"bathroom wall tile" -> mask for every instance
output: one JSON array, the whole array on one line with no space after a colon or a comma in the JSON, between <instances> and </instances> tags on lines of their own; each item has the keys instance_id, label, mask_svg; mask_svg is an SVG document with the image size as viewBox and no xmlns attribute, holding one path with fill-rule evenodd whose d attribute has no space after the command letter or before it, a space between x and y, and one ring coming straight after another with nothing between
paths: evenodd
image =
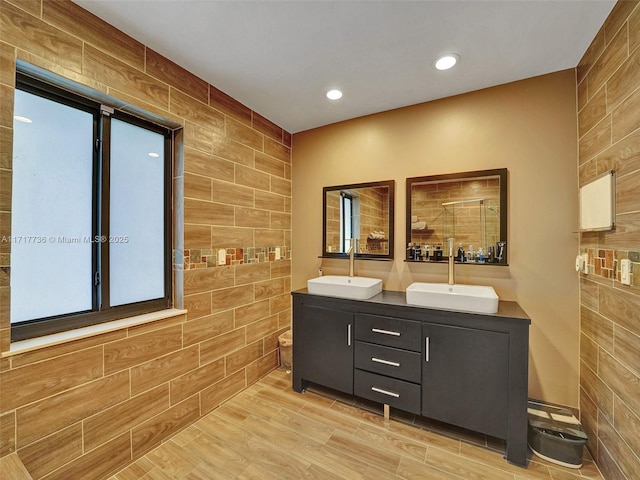
<instances>
[{"instance_id":1,"label":"bathroom wall tile","mask_svg":"<svg viewBox=\"0 0 640 480\"><path fill-rule=\"evenodd\" d=\"M617 71L615 71L606 83L606 90L607 110L610 111L617 106L636 89L640 81L640 50L634 50L631 54Z\"/></svg>"},{"instance_id":2,"label":"bathroom wall tile","mask_svg":"<svg viewBox=\"0 0 640 480\"><path fill-rule=\"evenodd\" d=\"M246 370L247 380L247 384L253 384L279 365L278 356L278 352L274 350L247 366Z\"/></svg>"},{"instance_id":3,"label":"bathroom wall tile","mask_svg":"<svg viewBox=\"0 0 640 480\"><path fill-rule=\"evenodd\" d=\"M69 427L41 440L19 450L19 456L25 466L33 478L40 478L48 472L61 466L82 454L82 428L80 423L77 423Z\"/></svg>"},{"instance_id":4,"label":"bathroom wall tile","mask_svg":"<svg viewBox=\"0 0 640 480\"><path fill-rule=\"evenodd\" d=\"M291 196L291 181L286 179L282 179L275 176L271 178L271 190L272 192L287 196Z\"/></svg>"},{"instance_id":5,"label":"bathroom wall tile","mask_svg":"<svg viewBox=\"0 0 640 480\"><path fill-rule=\"evenodd\" d=\"M620 437L631 447L632 451L636 452L640 451L640 435L637 434L640 432L640 417L638 416L638 412L634 412L622 401L617 397L614 398L614 407L615 411L613 424ZM640 470L638 470L633 474L637 477L640 476Z\"/></svg>"},{"instance_id":6,"label":"bathroom wall tile","mask_svg":"<svg viewBox=\"0 0 640 480\"><path fill-rule=\"evenodd\" d=\"M171 87L171 94L169 107L169 111L185 119L210 129L213 133L224 134L224 115L218 111L214 109L173 87Z\"/></svg>"},{"instance_id":7,"label":"bathroom wall tile","mask_svg":"<svg viewBox=\"0 0 640 480\"><path fill-rule=\"evenodd\" d=\"M83 422L83 436L84 448L87 452L142 423L169 408L169 385L165 384L128 399L117 405L89 418Z\"/></svg>"},{"instance_id":8,"label":"bathroom wall tile","mask_svg":"<svg viewBox=\"0 0 640 480\"><path fill-rule=\"evenodd\" d=\"M633 212L635 213L621 214L616 215L616 228L615 232L607 232L603 234L603 241L600 243L608 248L628 248L628 245L632 245L637 242L638 234L640 234L640 212Z\"/></svg>"},{"instance_id":9,"label":"bathroom wall tile","mask_svg":"<svg viewBox=\"0 0 640 480\"><path fill-rule=\"evenodd\" d=\"M287 230L291 228L291 214L283 212L271 212L270 228L275 229L282 229Z\"/></svg>"},{"instance_id":10,"label":"bathroom wall tile","mask_svg":"<svg viewBox=\"0 0 640 480\"><path fill-rule=\"evenodd\" d=\"M229 287L234 285L234 277L232 269L221 266L197 270L189 270L184 272L184 283L185 295L189 295L197 293Z\"/></svg>"},{"instance_id":11,"label":"bathroom wall tile","mask_svg":"<svg viewBox=\"0 0 640 480\"><path fill-rule=\"evenodd\" d=\"M632 133L597 156L597 171L594 177L602 174L610 170L615 170L618 178L640 170L640 130Z\"/></svg>"},{"instance_id":12,"label":"bathroom wall tile","mask_svg":"<svg viewBox=\"0 0 640 480\"><path fill-rule=\"evenodd\" d=\"M633 452L622 439L617 431L613 427L609 420L605 418L598 418L598 436L600 441L608 446L609 453L614 458L617 465L624 474L626 479L638 478L640 475L640 464ZM605 477L608 478L617 478L615 477Z\"/></svg>"},{"instance_id":13,"label":"bathroom wall tile","mask_svg":"<svg viewBox=\"0 0 640 480\"><path fill-rule=\"evenodd\" d=\"M184 326L183 342L185 346L196 344L230 331L234 328L234 312L231 310L214 315L210 315L187 322Z\"/></svg>"},{"instance_id":14,"label":"bathroom wall tile","mask_svg":"<svg viewBox=\"0 0 640 480\"><path fill-rule=\"evenodd\" d=\"M597 61L588 75L589 87L591 92L599 90L606 81L613 71L619 68L626 59L628 54L627 48L628 42L628 34L626 28L618 31L611 41L607 40L607 45L604 51Z\"/></svg>"},{"instance_id":15,"label":"bathroom wall tile","mask_svg":"<svg viewBox=\"0 0 640 480\"><path fill-rule=\"evenodd\" d=\"M627 368L639 378L640 378L640 355L638 355L638 346L640 346L640 336L633 333L623 328L615 326L614 331L614 350L616 358Z\"/></svg>"},{"instance_id":16,"label":"bathroom wall tile","mask_svg":"<svg viewBox=\"0 0 640 480\"><path fill-rule=\"evenodd\" d=\"M185 223L208 225L234 226L234 208L233 206L216 203L197 200L187 198L184 202L184 217Z\"/></svg>"},{"instance_id":17,"label":"bathroom wall tile","mask_svg":"<svg viewBox=\"0 0 640 480\"><path fill-rule=\"evenodd\" d=\"M3 42L0 42L0 83L13 87L15 86L15 64L16 50L14 47Z\"/></svg>"},{"instance_id":18,"label":"bathroom wall tile","mask_svg":"<svg viewBox=\"0 0 640 480\"><path fill-rule=\"evenodd\" d=\"M2 388L0 392L0 402L4 412L18 407L64 391L101 377L103 373L102 350L101 346L88 349L76 352L49 360L30 365L1 372L0 381Z\"/></svg>"},{"instance_id":19,"label":"bathroom wall tile","mask_svg":"<svg viewBox=\"0 0 640 480\"><path fill-rule=\"evenodd\" d=\"M287 309L278 313L278 321L279 329L286 329L284 330L291 328L292 322L292 311L291 309Z\"/></svg>"},{"instance_id":20,"label":"bathroom wall tile","mask_svg":"<svg viewBox=\"0 0 640 480\"><path fill-rule=\"evenodd\" d=\"M170 353L179 349L182 347L182 329L181 325L175 326L109 343L104 346L104 368L107 375L114 372L140 364L162 355Z\"/></svg>"},{"instance_id":21,"label":"bathroom wall tile","mask_svg":"<svg viewBox=\"0 0 640 480\"><path fill-rule=\"evenodd\" d=\"M261 241L259 242L268 245L286 245L286 241L283 229L265 229L255 228L255 237Z\"/></svg>"},{"instance_id":22,"label":"bathroom wall tile","mask_svg":"<svg viewBox=\"0 0 640 480\"><path fill-rule=\"evenodd\" d=\"M283 145L280 141L276 141L270 138L265 138L264 143L264 153L276 158L288 164L292 163L291 162L291 154L290 147Z\"/></svg>"},{"instance_id":23,"label":"bathroom wall tile","mask_svg":"<svg viewBox=\"0 0 640 480\"><path fill-rule=\"evenodd\" d=\"M180 314L161 319L132 326L127 328L127 337L149 333L174 326L179 326L186 321L186 317L184 314Z\"/></svg>"},{"instance_id":24,"label":"bathroom wall tile","mask_svg":"<svg viewBox=\"0 0 640 480\"><path fill-rule=\"evenodd\" d=\"M252 148L231 139L227 138L221 134L214 134L212 138L212 152L215 156L249 167L254 167L254 151Z\"/></svg>"},{"instance_id":25,"label":"bathroom wall tile","mask_svg":"<svg viewBox=\"0 0 640 480\"><path fill-rule=\"evenodd\" d=\"M588 394L581 386L580 391L580 412L579 419L588 438L587 446L588 452L596 452L598 440L597 439L597 407Z\"/></svg>"},{"instance_id":26,"label":"bathroom wall tile","mask_svg":"<svg viewBox=\"0 0 640 480\"><path fill-rule=\"evenodd\" d=\"M256 301L266 299L278 295L285 293L284 277L274 279L261 282L257 282L255 285L255 297ZM270 268L269 270L269 276L270 274Z\"/></svg>"},{"instance_id":27,"label":"bathroom wall tile","mask_svg":"<svg viewBox=\"0 0 640 480\"><path fill-rule=\"evenodd\" d=\"M612 9L603 26L605 34L605 42L607 46L613 41L621 28L626 30L627 26L625 24L627 19L637 5L637 2L633 1L628 1L624 2L617 2Z\"/></svg>"},{"instance_id":28,"label":"bathroom wall tile","mask_svg":"<svg viewBox=\"0 0 640 480\"><path fill-rule=\"evenodd\" d=\"M283 144L288 147L291 148L292 146L292 137L291 133L290 133L285 130L283 130Z\"/></svg>"},{"instance_id":29,"label":"bathroom wall tile","mask_svg":"<svg viewBox=\"0 0 640 480\"><path fill-rule=\"evenodd\" d=\"M226 137L230 139L260 151L263 149L263 135L250 127L227 116L226 121L226 128L225 133Z\"/></svg>"},{"instance_id":30,"label":"bathroom wall tile","mask_svg":"<svg viewBox=\"0 0 640 480\"><path fill-rule=\"evenodd\" d=\"M588 132L580 139L579 146L579 157L583 163L584 162L590 159L607 148L611 145L611 115L607 115L598 125Z\"/></svg>"},{"instance_id":31,"label":"bathroom wall tile","mask_svg":"<svg viewBox=\"0 0 640 480\"><path fill-rule=\"evenodd\" d=\"M59 28L64 31L73 35L106 52L134 67L142 71L145 64L145 49L144 45L72 2L54 2L44 1L42 5L42 17L44 21Z\"/></svg>"},{"instance_id":32,"label":"bathroom wall tile","mask_svg":"<svg viewBox=\"0 0 640 480\"><path fill-rule=\"evenodd\" d=\"M270 298L270 313L273 314L283 311L291 307L291 296L289 293L287 293L274 297Z\"/></svg>"},{"instance_id":33,"label":"bathroom wall tile","mask_svg":"<svg viewBox=\"0 0 640 480\"><path fill-rule=\"evenodd\" d=\"M270 176L263 172L240 165L235 165L235 182L238 184L262 190L269 191L270 187Z\"/></svg>"},{"instance_id":34,"label":"bathroom wall tile","mask_svg":"<svg viewBox=\"0 0 640 480\"><path fill-rule=\"evenodd\" d=\"M578 85L577 90L577 100L578 104L577 105L578 111L582 110L588 101L588 82L585 77Z\"/></svg>"},{"instance_id":35,"label":"bathroom wall tile","mask_svg":"<svg viewBox=\"0 0 640 480\"><path fill-rule=\"evenodd\" d=\"M215 87L210 84L209 95L209 104L218 110L240 121L245 124L250 125L252 120L252 111L247 107Z\"/></svg>"},{"instance_id":36,"label":"bathroom wall tile","mask_svg":"<svg viewBox=\"0 0 640 480\"><path fill-rule=\"evenodd\" d=\"M581 333L580 338L580 360L586 364L593 372L597 371L598 351L598 345L594 339L590 336L584 333Z\"/></svg>"},{"instance_id":37,"label":"bathroom wall tile","mask_svg":"<svg viewBox=\"0 0 640 480\"><path fill-rule=\"evenodd\" d=\"M612 121L612 130L611 134L612 142L617 142L632 132L640 127L640 118L636 115L633 114L640 109L640 90L637 90L619 104L611 113Z\"/></svg>"},{"instance_id":38,"label":"bathroom wall tile","mask_svg":"<svg viewBox=\"0 0 640 480\"><path fill-rule=\"evenodd\" d=\"M225 204L249 207L254 207L254 190L250 188L222 181L214 180L213 183L213 201Z\"/></svg>"},{"instance_id":39,"label":"bathroom wall tile","mask_svg":"<svg viewBox=\"0 0 640 480\"><path fill-rule=\"evenodd\" d=\"M253 285L244 285L238 287L228 288L212 291L212 298L213 312L215 313L248 304L253 303L254 299Z\"/></svg>"},{"instance_id":40,"label":"bathroom wall tile","mask_svg":"<svg viewBox=\"0 0 640 480\"><path fill-rule=\"evenodd\" d=\"M212 246L215 248L225 248L236 245L254 245L254 230L250 228L222 227L215 226L212 230Z\"/></svg>"},{"instance_id":41,"label":"bathroom wall tile","mask_svg":"<svg viewBox=\"0 0 640 480\"><path fill-rule=\"evenodd\" d=\"M259 358L264 354L263 349L262 341L259 340L225 356L225 367L228 375L236 372Z\"/></svg>"},{"instance_id":42,"label":"bathroom wall tile","mask_svg":"<svg viewBox=\"0 0 640 480\"><path fill-rule=\"evenodd\" d=\"M204 152L208 154L212 154L212 147L214 134L212 130L208 128L189 121L185 121L185 127L183 132L184 136L183 139L184 145Z\"/></svg>"},{"instance_id":43,"label":"bathroom wall tile","mask_svg":"<svg viewBox=\"0 0 640 480\"><path fill-rule=\"evenodd\" d=\"M600 287L599 310L600 314L619 325L629 330L635 334L640 336L640 296L629 293L623 290L602 286Z\"/></svg>"},{"instance_id":44,"label":"bathroom wall tile","mask_svg":"<svg viewBox=\"0 0 640 480\"><path fill-rule=\"evenodd\" d=\"M212 201L212 181L210 178L188 173L185 173L184 178L184 196L187 197L201 200Z\"/></svg>"},{"instance_id":45,"label":"bathroom wall tile","mask_svg":"<svg viewBox=\"0 0 640 480\"><path fill-rule=\"evenodd\" d=\"M281 260L283 261L273 262L270 264L271 270L271 278L274 278L286 276L291 276L291 260Z\"/></svg>"},{"instance_id":46,"label":"bathroom wall tile","mask_svg":"<svg viewBox=\"0 0 640 480\"><path fill-rule=\"evenodd\" d=\"M0 127L0 168L8 169L12 169L12 153L13 131L11 128L4 127Z\"/></svg>"},{"instance_id":47,"label":"bathroom wall tile","mask_svg":"<svg viewBox=\"0 0 640 480\"><path fill-rule=\"evenodd\" d=\"M257 113L253 111L252 122L252 127L258 131L279 142L282 142L282 137L283 129L274 123Z\"/></svg>"},{"instance_id":48,"label":"bathroom wall tile","mask_svg":"<svg viewBox=\"0 0 640 480\"><path fill-rule=\"evenodd\" d=\"M159 444L165 439L192 423L199 417L200 413L198 395L194 396L184 401L173 406L161 414L138 426L133 428L132 433L132 446L133 458L137 458L144 454Z\"/></svg>"},{"instance_id":49,"label":"bathroom wall tile","mask_svg":"<svg viewBox=\"0 0 640 480\"><path fill-rule=\"evenodd\" d=\"M629 51L632 52L640 46L640 9L636 8L634 12L630 15L628 19L629 39Z\"/></svg>"},{"instance_id":50,"label":"bathroom wall tile","mask_svg":"<svg viewBox=\"0 0 640 480\"><path fill-rule=\"evenodd\" d=\"M87 417L97 413L129 398L129 373L125 371L90 382L73 389L68 390L18 409L16 413L18 448L21 448L35 441L78 422Z\"/></svg>"},{"instance_id":51,"label":"bathroom wall tile","mask_svg":"<svg viewBox=\"0 0 640 480\"><path fill-rule=\"evenodd\" d=\"M240 285L260 282L269 279L270 275L270 267L268 263L257 263L255 264L251 264L239 265L235 267L235 285Z\"/></svg>"},{"instance_id":52,"label":"bathroom wall tile","mask_svg":"<svg viewBox=\"0 0 640 480\"><path fill-rule=\"evenodd\" d=\"M197 346L194 345L149 361L131 368L131 395L135 395L167 382L199 366L199 352Z\"/></svg>"},{"instance_id":53,"label":"bathroom wall tile","mask_svg":"<svg viewBox=\"0 0 640 480\"><path fill-rule=\"evenodd\" d=\"M246 326L246 343L251 344L266 337L275 333L278 329L278 319L277 315L271 315L271 316L261 319Z\"/></svg>"},{"instance_id":54,"label":"bathroom wall tile","mask_svg":"<svg viewBox=\"0 0 640 480\"><path fill-rule=\"evenodd\" d=\"M613 418L613 399L614 393L602 380L598 375L585 364L581 362L580 369L580 383L582 388L586 391L590 398L596 405L601 414L605 415L609 418Z\"/></svg>"},{"instance_id":55,"label":"bathroom wall tile","mask_svg":"<svg viewBox=\"0 0 640 480\"><path fill-rule=\"evenodd\" d=\"M131 461L131 445L129 433L125 433L106 443L97 448L86 453L52 473L43 478L46 480L64 480L86 478L105 478L117 471L121 469Z\"/></svg>"},{"instance_id":56,"label":"bathroom wall tile","mask_svg":"<svg viewBox=\"0 0 640 480\"><path fill-rule=\"evenodd\" d=\"M225 370L224 359L221 358L213 362L208 363L203 366L177 377L170 382L170 394L171 404L174 405L203 390L209 386L225 377Z\"/></svg>"},{"instance_id":57,"label":"bathroom wall tile","mask_svg":"<svg viewBox=\"0 0 640 480\"><path fill-rule=\"evenodd\" d=\"M151 49L147 47L146 52L146 73L183 92L204 104L208 104L209 87L208 83Z\"/></svg>"},{"instance_id":58,"label":"bathroom wall tile","mask_svg":"<svg viewBox=\"0 0 640 480\"><path fill-rule=\"evenodd\" d=\"M14 88L0 83L0 100L3 106L2 111L0 111L0 126L8 128L12 128L13 122L13 108ZM268 184L266 189L268 190Z\"/></svg>"},{"instance_id":59,"label":"bathroom wall tile","mask_svg":"<svg viewBox=\"0 0 640 480\"><path fill-rule=\"evenodd\" d=\"M30 52L78 73L82 73L82 52L83 46L82 41L50 25L14 6L5 2L0 10L3 31L2 35L3 41L16 47Z\"/></svg>"},{"instance_id":60,"label":"bathroom wall tile","mask_svg":"<svg viewBox=\"0 0 640 480\"><path fill-rule=\"evenodd\" d=\"M223 402L246 387L245 374L244 370L241 370L236 373L227 377L201 392L202 414L208 413Z\"/></svg>"},{"instance_id":61,"label":"bathroom wall tile","mask_svg":"<svg viewBox=\"0 0 640 480\"><path fill-rule=\"evenodd\" d=\"M578 124L579 136L581 137L603 119L607 112L607 90L603 85L589 100L583 109L578 113Z\"/></svg>"},{"instance_id":62,"label":"bathroom wall tile","mask_svg":"<svg viewBox=\"0 0 640 480\"><path fill-rule=\"evenodd\" d=\"M246 345L245 338L245 332L244 328L240 328L215 337L209 340L203 341L200 346L200 354L201 364L206 364L214 361L242 348Z\"/></svg>"},{"instance_id":63,"label":"bathroom wall tile","mask_svg":"<svg viewBox=\"0 0 640 480\"><path fill-rule=\"evenodd\" d=\"M266 154L259 152L255 152L255 167L256 169L273 175L279 177L285 177L285 163L281 160L277 159Z\"/></svg>"},{"instance_id":64,"label":"bathroom wall tile","mask_svg":"<svg viewBox=\"0 0 640 480\"><path fill-rule=\"evenodd\" d=\"M89 45L85 44L83 52L83 66L82 73L88 77L104 83L135 96L148 103L162 108L166 110L169 105L169 88L159 83L149 76L117 59Z\"/></svg>"},{"instance_id":65,"label":"bathroom wall tile","mask_svg":"<svg viewBox=\"0 0 640 480\"><path fill-rule=\"evenodd\" d=\"M188 310L187 317L187 323L195 319L211 314L211 293L207 291L202 293L197 294L185 295L184 300L184 308Z\"/></svg>"},{"instance_id":66,"label":"bathroom wall tile","mask_svg":"<svg viewBox=\"0 0 640 480\"><path fill-rule=\"evenodd\" d=\"M268 315L269 313L269 304L268 300L260 300L256 298L256 302L251 304L239 307L235 309L235 328L238 328L256 321ZM259 288L260 283L256 285L256 292Z\"/></svg>"},{"instance_id":67,"label":"bathroom wall tile","mask_svg":"<svg viewBox=\"0 0 640 480\"><path fill-rule=\"evenodd\" d=\"M0 458L16 450L15 425L15 411L11 411L0 415Z\"/></svg>"},{"instance_id":68,"label":"bathroom wall tile","mask_svg":"<svg viewBox=\"0 0 640 480\"><path fill-rule=\"evenodd\" d=\"M36 17L41 19L42 5L42 0L7 0L9 3L14 5Z\"/></svg>"},{"instance_id":69,"label":"bathroom wall tile","mask_svg":"<svg viewBox=\"0 0 640 480\"><path fill-rule=\"evenodd\" d=\"M230 162L190 147L185 147L184 152L184 166L185 172L193 173L214 179L222 180L232 182L234 181L234 164Z\"/></svg>"},{"instance_id":70,"label":"bathroom wall tile","mask_svg":"<svg viewBox=\"0 0 640 480\"><path fill-rule=\"evenodd\" d=\"M617 178L616 187L616 213L621 214L640 211L640 183L638 180L638 174L629 174Z\"/></svg>"},{"instance_id":71,"label":"bathroom wall tile","mask_svg":"<svg viewBox=\"0 0 640 480\"><path fill-rule=\"evenodd\" d=\"M619 360L603 350L599 350L599 358L598 373L599 377L605 379L609 388L634 411L640 411L640 378L629 369L618 361Z\"/></svg>"},{"instance_id":72,"label":"bathroom wall tile","mask_svg":"<svg viewBox=\"0 0 640 480\"><path fill-rule=\"evenodd\" d=\"M270 216L268 211L255 208L235 207L235 227L242 227L265 228L270 228Z\"/></svg>"},{"instance_id":73,"label":"bathroom wall tile","mask_svg":"<svg viewBox=\"0 0 640 480\"><path fill-rule=\"evenodd\" d=\"M209 248L212 244L211 227L207 225L184 224L184 246L186 249L195 248L202 248L206 247Z\"/></svg>"}]
</instances>

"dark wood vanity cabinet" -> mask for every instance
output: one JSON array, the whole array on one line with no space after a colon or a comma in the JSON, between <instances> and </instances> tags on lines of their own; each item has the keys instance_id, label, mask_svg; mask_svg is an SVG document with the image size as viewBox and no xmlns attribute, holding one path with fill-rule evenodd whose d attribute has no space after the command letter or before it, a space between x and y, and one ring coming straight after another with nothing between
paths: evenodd
<instances>
[{"instance_id":1,"label":"dark wood vanity cabinet","mask_svg":"<svg viewBox=\"0 0 640 480\"><path fill-rule=\"evenodd\" d=\"M500 302L498 313L494 315L464 313L431 309L406 305L404 292L384 292L368 300L353 300L310 295L304 290L293 293L293 390L303 392L308 382L315 383L422 416L448 423L506 440L506 460L519 465L526 465L527 451L528 336L530 320L515 302Z\"/></svg>"}]
</instances>

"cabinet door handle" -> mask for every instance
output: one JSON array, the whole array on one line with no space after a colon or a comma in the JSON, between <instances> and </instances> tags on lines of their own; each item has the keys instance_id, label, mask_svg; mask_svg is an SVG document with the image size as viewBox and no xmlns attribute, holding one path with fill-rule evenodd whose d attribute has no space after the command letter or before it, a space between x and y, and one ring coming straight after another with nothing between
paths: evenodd
<instances>
[{"instance_id":1,"label":"cabinet door handle","mask_svg":"<svg viewBox=\"0 0 640 480\"><path fill-rule=\"evenodd\" d=\"M390 331L376 328L372 328L371 331L375 333L379 333L387 335L396 336L400 336L401 334L400 332Z\"/></svg>"},{"instance_id":2,"label":"cabinet door handle","mask_svg":"<svg viewBox=\"0 0 640 480\"><path fill-rule=\"evenodd\" d=\"M429 337L425 337L425 361L428 362L429 362Z\"/></svg>"},{"instance_id":3,"label":"cabinet door handle","mask_svg":"<svg viewBox=\"0 0 640 480\"><path fill-rule=\"evenodd\" d=\"M401 396L397 393L389 391L376 387L372 386L371 389L373 391L379 393L396 398L398 398Z\"/></svg>"},{"instance_id":4,"label":"cabinet door handle","mask_svg":"<svg viewBox=\"0 0 640 480\"><path fill-rule=\"evenodd\" d=\"M400 367L400 363L395 362L377 358L372 356L371 361L375 362L396 367Z\"/></svg>"},{"instance_id":5,"label":"cabinet door handle","mask_svg":"<svg viewBox=\"0 0 640 480\"><path fill-rule=\"evenodd\" d=\"M348 324L348 328L347 335L348 336L347 341L347 345L350 346L351 346L351 324Z\"/></svg>"}]
</instances>

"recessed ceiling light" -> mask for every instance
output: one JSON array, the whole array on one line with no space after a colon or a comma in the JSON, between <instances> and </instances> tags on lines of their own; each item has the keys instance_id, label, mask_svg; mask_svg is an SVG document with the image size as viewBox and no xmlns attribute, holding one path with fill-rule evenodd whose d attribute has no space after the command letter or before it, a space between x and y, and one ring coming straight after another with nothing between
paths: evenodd
<instances>
[{"instance_id":1,"label":"recessed ceiling light","mask_svg":"<svg viewBox=\"0 0 640 480\"><path fill-rule=\"evenodd\" d=\"M436 69L441 70L447 70L455 66L459 59L459 56L456 54L448 54L440 57L436 60L434 65Z\"/></svg>"},{"instance_id":2,"label":"recessed ceiling light","mask_svg":"<svg viewBox=\"0 0 640 480\"><path fill-rule=\"evenodd\" d=\"M159 158L160 155L157 153L153 152L149 152L148 155L149 157L154 158Z\"/></svg>"},{"instance_id":3,"label":"recessed ceiling light","mask_svg":"<svg viewBox=\"0 0 640 480\"><path fill-rule=\"evenodd\" d=\"M343 94L340 90L334 89L330 90L326 92L326 97L331 100L339 100L343 95Z\"/></svg>"},{"instance_id":4,"label":"recessed ceiling light","mask_svg":"<svg viewBox=\"0 0 640 480\"><path fill-rule=\"evenodd\" d=\"M14 115L14 120L24 123L32 123L32 120L26 117L16 115L15 117Z\"/></svg>"}]
</instances>

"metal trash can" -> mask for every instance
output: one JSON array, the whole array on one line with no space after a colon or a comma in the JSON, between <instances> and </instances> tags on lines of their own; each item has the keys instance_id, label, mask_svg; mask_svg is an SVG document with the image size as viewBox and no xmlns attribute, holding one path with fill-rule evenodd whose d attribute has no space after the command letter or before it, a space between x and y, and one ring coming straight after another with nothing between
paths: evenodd
<instances>
[{"instance_id":1,"label":"metal trash can","mask_svg":"<svg viewBox=\"0 0 640 480\"><path fill-rule=\"evenodd\" d=\"M281 366L284 369L288 372L290 372L292 367L292 347L293 343L292 334L292 330L288 330L282 334L278 337L279 343L280 360Z\"/></svg>"},{"instance_id":2,"label":"metal trash can","mask_svg":"<svg viewBox=\"0 0 640 480\"><path fill-rule=\"evenodd\" d=\"M588 438L579 422L570 410L534 401L528 401L528 443L533 453L542 458L556 464L571 468L580 468L583 463L583 447L587 442Z\"/></svg>"}]
</instances>

